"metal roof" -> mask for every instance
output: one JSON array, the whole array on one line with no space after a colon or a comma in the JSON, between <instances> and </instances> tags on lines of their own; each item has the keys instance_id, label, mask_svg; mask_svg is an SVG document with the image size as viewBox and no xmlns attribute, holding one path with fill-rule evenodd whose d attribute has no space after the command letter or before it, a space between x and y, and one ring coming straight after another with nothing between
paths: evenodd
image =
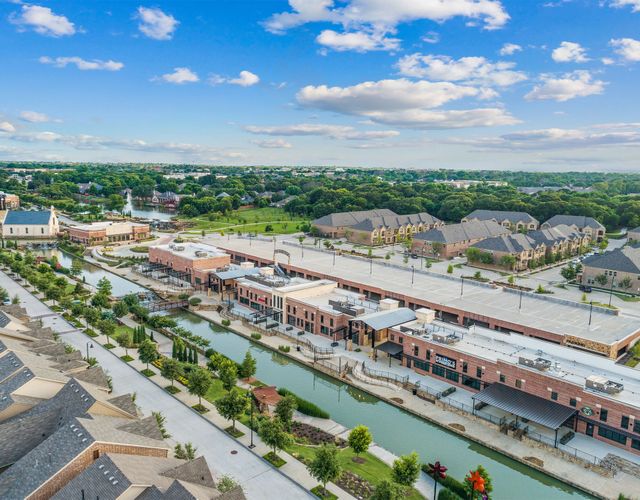
<instances>
[{"instance_id":1,"label":"metal roof","mask_svg":"<svg viewBox=\"0 0 640 500\"><path fill-rule=\"evenodd\" d=\"M51 210L41 211L15 211L11 210L7 212L4 222L5 225L44 225L48 224L51 216Z\"/></svg>"},{"instance_id":2,"label":"metal roof","mask_svg":"<svg viewBox=\"0 0 640 500\"><path fill-rule=\"evenodd\" d=\"M213 274L217 277L222 280L231 279L235 279L243 277L250 275L255 275L260 273L259 268L252 268L246 269L240 268L236 269L232 269L224 271L214 272Z\"/></svg>"},{"instance_id":3,"label":"metal roof","mask_svg":"<svg viewBox=\"0 0 640 500\"><path fill-rule=\"evenodd\" d=\"M387 341L383 343L375 346L375 349L382 351L391 355L391 356L395 356L403 351L402 345L393 342Z\"/></svg>"},{"instance_id":4,"label":"metal roof","mask_svg":"<svg viewBox=\"0 0 640 500\"><path fill-rule=\"evenodd\" d=\"M401 324L407 322L415 320L416 318L414 311L408 308L399 308L397 309L380 311L353 318L352 321L359 321L363 322L374 330L380 330Z\"/></svg>"},{"instance_id":5,"label":"metal roof","mask_svg":"<svg viewBox=\"0 0 640 500\"><path fill-rule=\"evenodd\" d=\"M473 396L474 402L483 402L523 418L552 429L557 429L572 416L576 413L577 409L564 406L553 401L515 389L500 383L494 383Z\"/></svg>"}]
</instances>

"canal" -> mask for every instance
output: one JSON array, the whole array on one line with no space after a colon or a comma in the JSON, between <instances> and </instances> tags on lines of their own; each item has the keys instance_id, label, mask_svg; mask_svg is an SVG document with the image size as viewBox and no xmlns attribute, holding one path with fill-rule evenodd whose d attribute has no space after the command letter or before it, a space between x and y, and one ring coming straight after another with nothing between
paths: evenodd
<instances>
[{"instance_id":1,"label":"canal","mask_svg":"<svg viewBox=\"0 0 640 500\"><path fill-rule=\"evenodd\" d=\"M258 345L237 334L212 324L189 312L175 310L167 314L175 318L179 325L194 333L210 340L212 348L239 363L249 349L257 361L257 378L268 384L287 388L304 398L314 402L331 414L332 419L349 428L362 424L369 427L377 444L397 455L417 451L423 462L439 460L449 468L449 474L461 480L469 470L480 464L486 468L493 478L494 490L493 498L497 500L528 499L543 499L548 500L591 497L563 483L492 450L456 435L359 390L315 371L280 354ZM94 285L105 275L112 282L114 296L120 296L130 293L147 292L145 288L84 261L82 275L87 283ZM71 267L72 256L58 250L47 252L57 257L63 266Z\"/></svg>"},{"instance_id":2,"label":"canal","mask_svg":"<svg viewBox=\"0 0 640 500\"><path fill-rule=\"evenodd\" d=\"M138 217L151 220L170 221L176 214L176 210L165 209L161 207L149 206L142 204L133 202L131 195L128 195L123 211L131 213L132 217Z\"/></svg>"}]
</instances>

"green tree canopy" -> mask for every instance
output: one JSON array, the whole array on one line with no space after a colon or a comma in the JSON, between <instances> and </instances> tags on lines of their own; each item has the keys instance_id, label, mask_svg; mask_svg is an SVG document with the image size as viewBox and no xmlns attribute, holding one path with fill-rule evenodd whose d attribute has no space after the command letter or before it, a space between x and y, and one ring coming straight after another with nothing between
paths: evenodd
<instances>
[{"instance_id":1,"label":"green tree canopy","mask_svg":"<svg viewBox=\"0 0 640 500\"><path fill-rule=\"evenodd\" d=\"M338 451L334 444L325 444L316 450L315 456L307 466L309 473L322 484L324 490L328 482L336 480L342 472L342 469L338 460Z\"/></svg>"},{"instance_id":2,"label":"green tree canopy","mask_svg":"<svg viewBox=\"0 0 640 500\"><path fill-rule=\"evenodd\" d=\"M235 426L236 420L240 417L247 407L248 403L247 398L236 388L234 388L220 399L216 400L215 405L221 416L228 420L232 420L233 429L235 432Z\"/></svg>"},{"instance_id":3,"label":"green tree canopy","mask_svg":"<svg viewBox=\"0 0 640 500\"><path fill-rule=\"evenodd\" d=\"M392 469L392 477L395 482L401 485L408 486L412 486L418 478L420 470L420 466L418 454L415 451L410 454L401 456L394 461Z\"/></svg>"},{"instance_id":4,"label":"green tree canopy","mask_svg":"<svg viewBox=\"0 0 640 500\"><path fill-rule=\"evenodd\" d=\"M361 425L357 425L349 434L348 439L348 443L352 450L358 455L367 451L372 441L372 436L367 426Z\"/></svg>"}]
</instances>

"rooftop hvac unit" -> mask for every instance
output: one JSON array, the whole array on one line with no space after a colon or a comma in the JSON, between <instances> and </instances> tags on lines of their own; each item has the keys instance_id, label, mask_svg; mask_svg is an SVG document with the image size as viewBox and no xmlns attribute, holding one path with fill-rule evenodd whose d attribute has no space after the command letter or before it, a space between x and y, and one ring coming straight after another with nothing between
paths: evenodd
<instances>
[{"instance_id":1,"label":"rooftop hvac unit","mask_svg":"<svg viewBox=\"0 0 640 500\"><path fill-rule=\"evenodd\" d=\"M177 251L184 251L185 247L181 245L171 244L170 247L172 250Z\"/></svg>"},{"instance_id":2,"label":"rooftop hvac unit","mask_svg":"<svg viewBox=\"0 0 640 500\"><path fill-rule=\"evenodd\" d=\"M239 267L242 269L250 269L254 268L254 263L252 262L247 261L245 262L240 263Z\"/></svg>"},{"instance_id":3,"label":"rooftop hvac unit","mask_svg":"<svg viewBox=\"0 0 640 500\"><path fill-rule=\"evenodd\" d=\"M398 309L399 303L397 300L389 298L385 298L379 302L380 310L393 310Z\"/></svg>"},{"instance_id":4,"label":"rooftop hvac unit","mask_svg":"<svg viewBox=\"0 0 640 500\"><path fill-rule=\"evenodd\" d=\"M597 391L602 392L609 394L616 394L621 392L624 388L623 384L609 380L604 377L593 375L586 378L586 387Z\"/></svg>"},{"instance_id":5,"label":"rooftop hvac unit","mask_svg":"<svg viewBox=\"0 0 640 500\"><path fill-rule=\"evenodd\" d=\"M522 357L519 357L519 364L533 368L540 371L544 371L548 370L551 366L551 361L543 358L530 359Z\"/></svg>"},{"instance_id":6,"label":"rooftop hvac unit","mask_svg":"<svg viewBox=\"0 0 640 500\"><path fill-rule=\"evenodd\" d=\"M428 308L420 308L414 311L418 322L419 321L425 323L431 323L435 320L435 316L436 312L433 310Z\"/></svg>"},{"instance_id":7,"label":"rooftop hvac unit","mask_svg":"<svg viewBox=\"0 0 640 500\"><path fill-rule=\"evenodd\" d=\"M459 341L460 339L457 335L453 334L448 334L446 335L433 333L432 337L434 341L443 344L447 344L449 345Z\"/></svg>"},{"instance_id":8,"label":"rooftop hvac unit","mask_svg":"<svg viewBox=\"0 0 640 500\"><path fill-rule=\"evenodd\" d=\"M209 255L208 252L204 251L196 251L195 254L196 257L207 257Z\"/></svg>"}]
</instances>

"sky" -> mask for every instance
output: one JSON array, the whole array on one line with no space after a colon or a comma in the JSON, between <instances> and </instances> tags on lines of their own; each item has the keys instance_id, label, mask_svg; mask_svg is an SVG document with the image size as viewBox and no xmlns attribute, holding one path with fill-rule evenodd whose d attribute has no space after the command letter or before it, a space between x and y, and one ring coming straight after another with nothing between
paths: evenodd
<instances>
[{"instance_id":1,"label":"sky","mask_svg":"<svg viewBox=\"0 0 640 500\"><path fill-rule=\"evenodd\" d=\"M266 0L134 1L70 0L29 2L0 0L0 160L190 163L218 165L288 165L565 171L640 171L640 0Z\"/></svg>"}]
</instances>

